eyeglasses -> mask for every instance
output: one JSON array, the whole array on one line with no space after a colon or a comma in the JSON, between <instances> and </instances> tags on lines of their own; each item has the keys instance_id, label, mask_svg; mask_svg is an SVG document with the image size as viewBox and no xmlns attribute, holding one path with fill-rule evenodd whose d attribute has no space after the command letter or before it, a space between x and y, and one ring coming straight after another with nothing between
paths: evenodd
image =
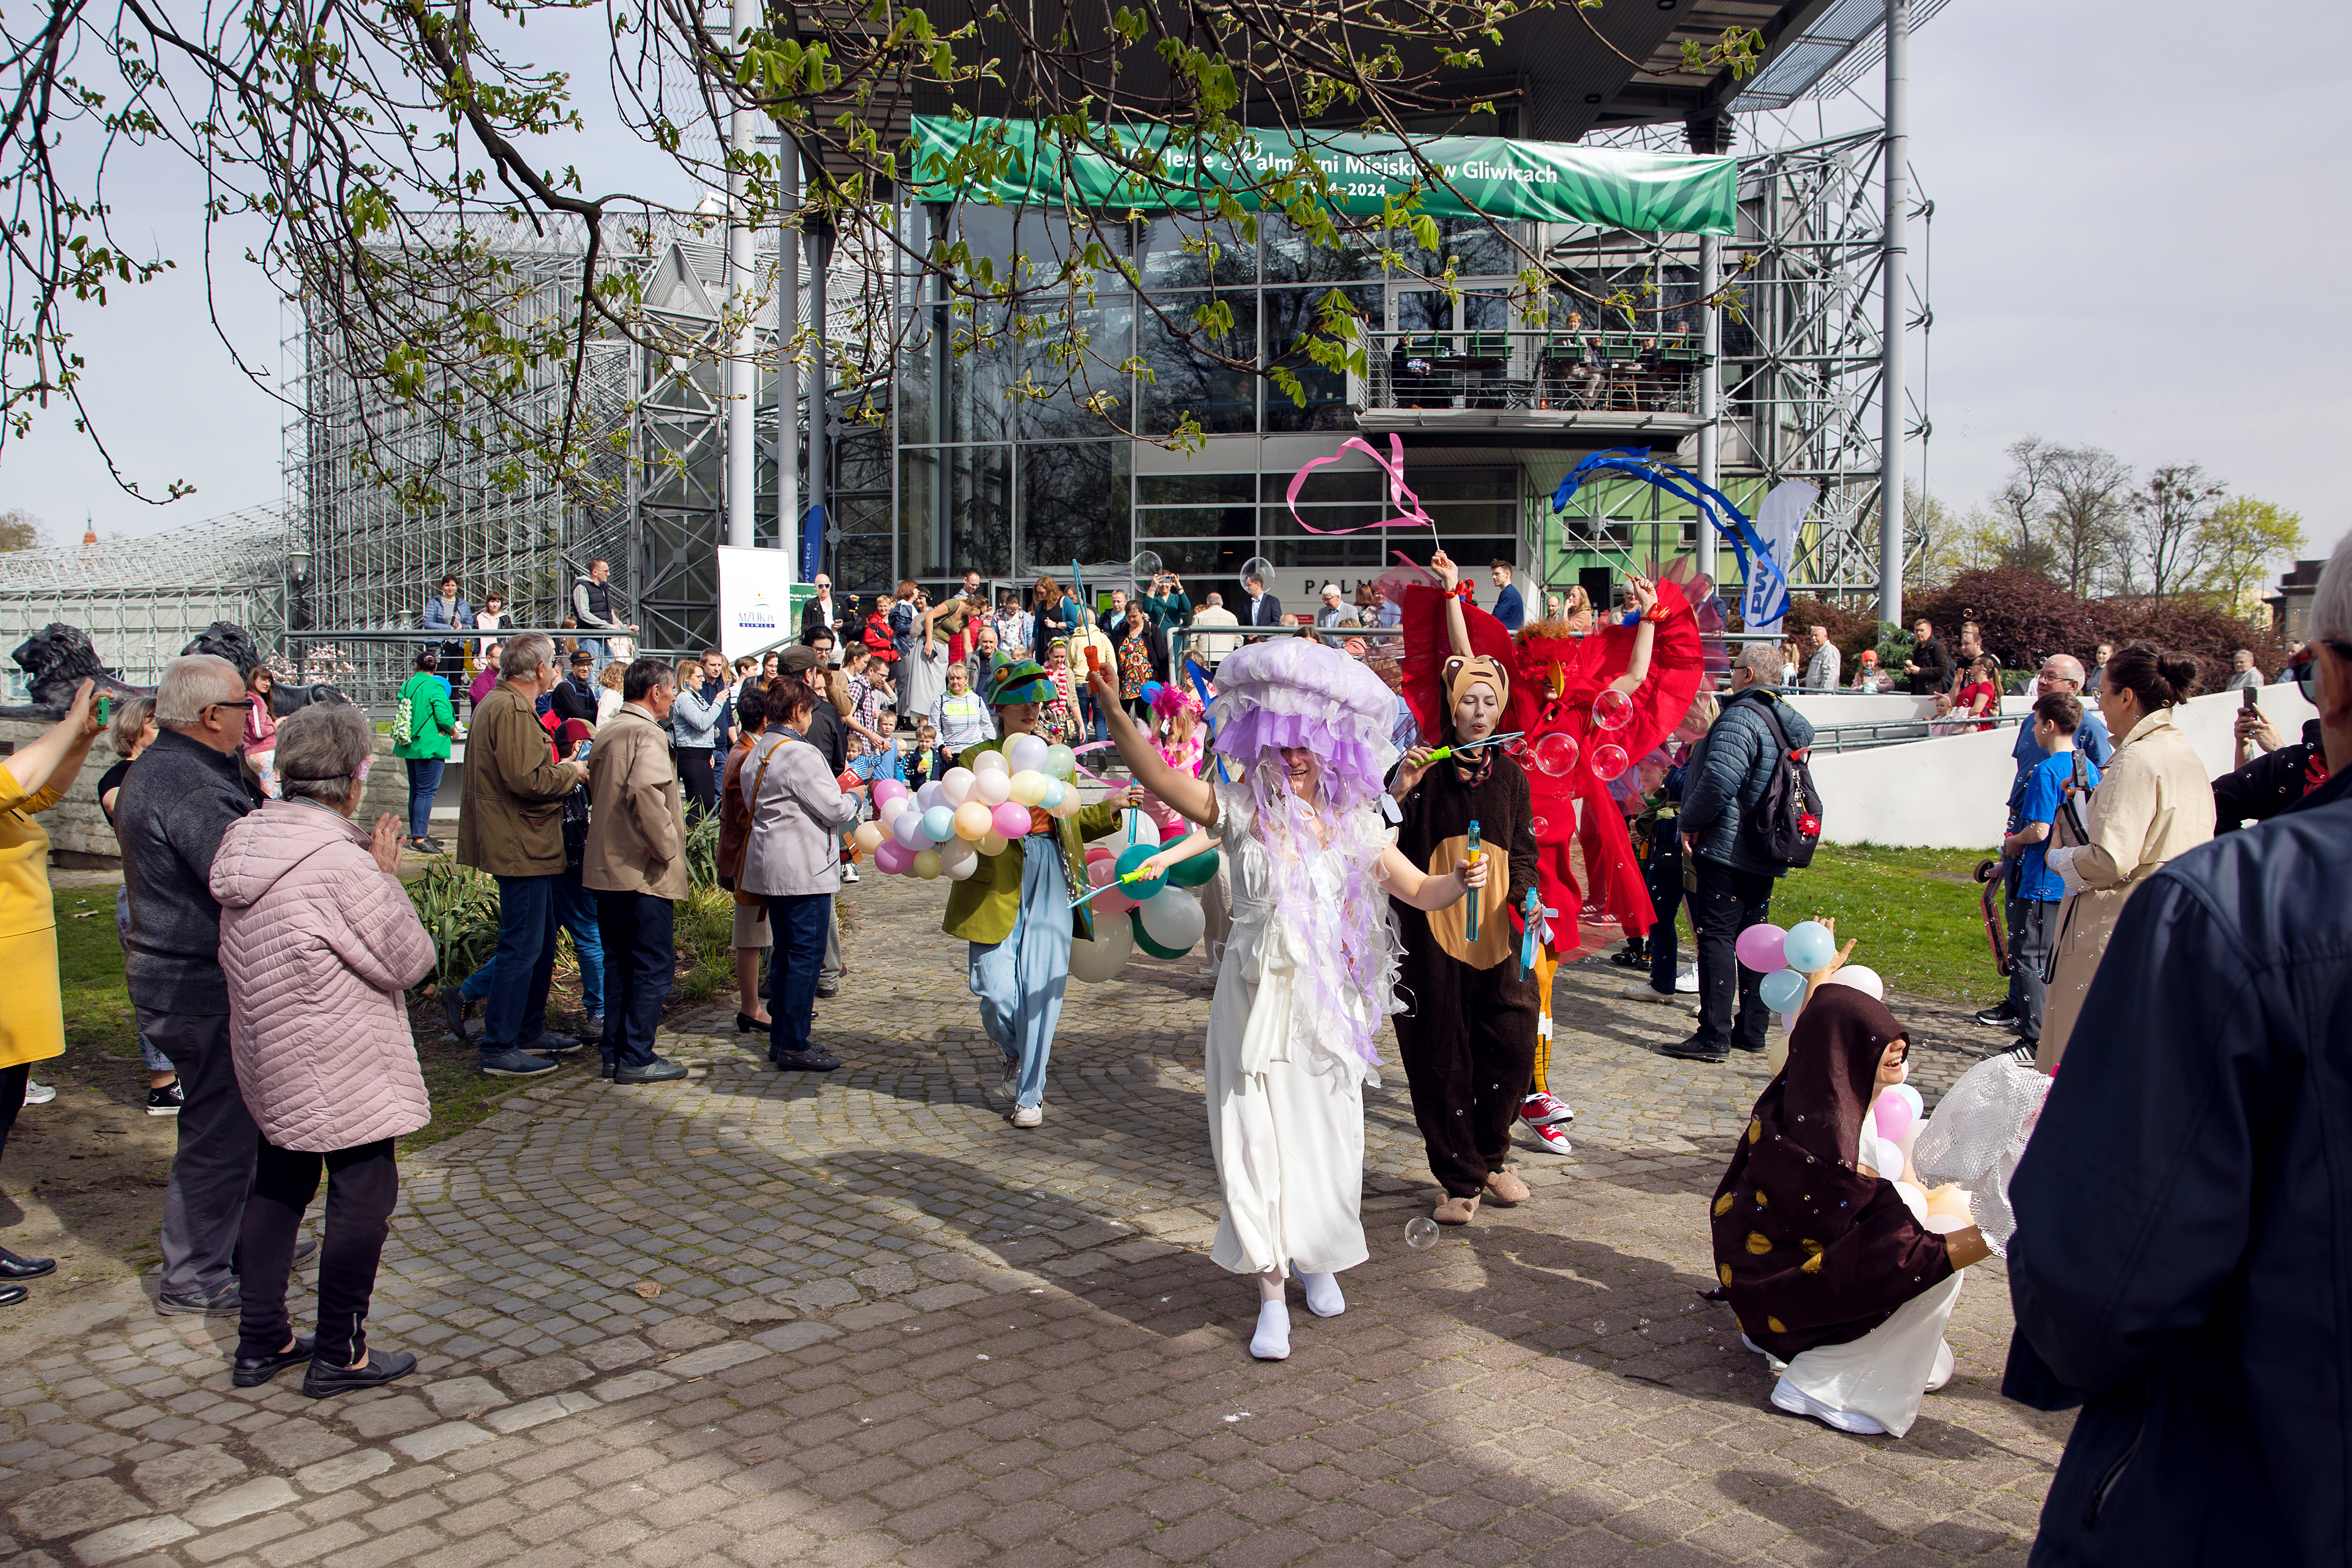
<instances>
[{"instance_id":1,"label":"eyeglasses","mask_svg":"<svg viewBox=\"0 0 2352 1568\"><path fill-rule=\"evenodd\" d=\"M216 708L228 708L249 709L255 706L255 700L249 696L236 700L214 702L206 705L207 710Z\"/></svg>"},{"instance_id":2,"label":"eyeglasses","mask_svg":"<svg viewBox=\"0 0 2352 1568\"><path fill-rule=\"evenodd\" d=\"M2319 700L2318 688L2319 665L2315 656L2306 649L2306 658L2289 668L2304 698L2316 705ZM2352 663L2352 643L2328 638L2315 639L2315 643L2322 643L2348 663Z\"/></svg>"}]
</instances>

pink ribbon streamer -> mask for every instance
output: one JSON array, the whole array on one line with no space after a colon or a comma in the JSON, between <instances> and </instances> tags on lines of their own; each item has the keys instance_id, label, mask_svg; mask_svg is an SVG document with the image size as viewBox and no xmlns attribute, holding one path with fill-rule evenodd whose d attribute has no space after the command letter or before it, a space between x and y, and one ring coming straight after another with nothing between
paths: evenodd
<instances>
[{"instance_id":1,"label":"pink ribbon streamer","mask_svg":"<svg viewBox=\"0 0 2352 1568\"><path fill-rule=\"evenodd\" d=\"M1397 526L1429 528L1435 538L1436 523L1422 507L1415 492L1405 484L1401 436L1391 434L1391 458L1385 458L1361 437L1347 438L1332 455L1309 460L1298 469L1288 486L1286 500L1292 518L1306 531L1320 535L1342 535L1371 529L1386 529ZM1363 452L1389 477L1390 504L1400 514L1386 521L1348 528L1320 529L1306 523L1297 510L1297 499L1311 470L1339 460L1351 448Z\"/></svg>"}]
</instances>

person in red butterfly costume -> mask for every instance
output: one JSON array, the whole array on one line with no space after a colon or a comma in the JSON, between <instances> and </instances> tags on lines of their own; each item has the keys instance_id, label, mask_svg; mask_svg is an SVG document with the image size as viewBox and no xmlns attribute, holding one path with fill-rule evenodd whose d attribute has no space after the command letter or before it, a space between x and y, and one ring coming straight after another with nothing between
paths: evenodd
<instances>
[{"instance_id":1,"label":"person in red butterfly costume","mask_svg":"<svg viewBox=\"0 0 2352 1568\"><path fill-rule=\"evenodd\" d=\"M1589 902L1571 868L1570 845L1580 841L1591 880L1590 903L1618 922L1628 936L1645 936L1655 919L1622 813L1594 770L1593 752L1604 743L1618 746L1629 759L1647 755L1680 723L1707 675L1705 646L1689 601L1676 584L1633 575L1628 580L1642 614L1637 625L1606 624L1593 635L1578 638L1562 623L1548 621L1528 627L1517 639L1488 613L1463 603L1460 616L1468 645L1458 652L1499 658L1515 672L1500 731L1522 731L1537 826L1538 879L1547 907L1581 912ZM1459 579L1458 568L1440 551L1430 563L1444 586L1410 585L1402 595L1404 639L1403 697L1424 734L1444 733L1440 668L1454 652L1445 604ZM1627 693L1629 722L1612 731L1596 721L1594 703L1608 688ZM1566 735L1576 747L1574 763L1558 774L1547 769L1546 736ZM1554 952L1566 953L1570 945L1555 939Z\"/></svg>"}]
</instances>

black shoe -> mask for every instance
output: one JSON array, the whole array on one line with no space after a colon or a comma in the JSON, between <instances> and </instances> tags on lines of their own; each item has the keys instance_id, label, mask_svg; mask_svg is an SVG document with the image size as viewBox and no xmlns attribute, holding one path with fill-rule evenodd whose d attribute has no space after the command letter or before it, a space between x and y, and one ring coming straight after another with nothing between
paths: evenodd
<instances>
[{"instance_id":1,"label":"black shoe","mask_svg":"<svg viewBox=\"0 0 2352 1568\"><path fill-rule=\"evenodd\" d=\"M736 1026L739 1034L767 1034L771 1028L768 1024L753 1020L747 1015L739 1011L736 1015Z\"/></svg>"},{"instance_id":2,"label":"black shoe","mask_svg":"<svg viewBox=\"0 0 2352 1568\"><path fill-rule=\"evenodd\" d=\"M47 1258L26 1258L0 1247L0 1280L20 1280L49 1275L56 1269L55 1259Z\"/></svg>"},{"instance_id":3,"label":"black shoe","mask_svg":"<svg viewBox=\"0 0 2352 1568\"><path fill-rule=\"evenodd\" d=\"M587 1044L598 1043L603 1039L604 1028L604 1016L600 1013L588 1015L579 1037L582 1042Z\"/></svg>"},{"instance_id":4,"label":"black shoe","mask_svg":"<svg viewBox=\"0 0 2352 1568\"><path fill-rule=\"evenodd\" d=\"M175 1079L172 1083L149 1089L146 1099L146 1113L151 1116L177 1116L185 1105L185 1094L184 1081Z\"/></svg>"},{"instance_id":5,"label":"black shoe","mask_svg":"<svg viewBox=\"0 0 2352 1568\"><path fill-rule=\"evenodd\" d=\"M0 1286L0 1307L11 1306L24 1302L29 1298L30 1292L26 1287L20 1285L5 1284Z\"/></svg>"},{"instance_id":6,"label":"black shoe","mask_svg":"<svg viewBox=\"0 0 2352 1568\"><path fill-rule=\"evenodd\" d=\"M599 1078L604 1080L613 1080L615 1077L617 1067L617 1058L615 1048L604 1047L600 1049L601 1066Z\"/></svg>"},{"instance_id":7,"label":"black shoe","mask_svg":"<svg viewBox=\"0 0 2352 1568\"><path fill-rule=\"evenodd\" d=\"M497 1052L485 1051L479 1058L478 1069L482 1076L510 1078L528 1078L556 1070L556 1064L541 1057L529 1055L509 1047Z\"/></svg>"},{"instance_id":8,"label":"black shoe","mask_svg":"<svg viewBox=\"0 0 2352 1568\"><path fill-rule=\"evenodd\" d=\"M408 1374L416 1368L415 1357L412 1353L371 1352L366 1365L359 1368L334 1367L313 1355L301 1387L302 1394L316 1400L341 1393L383 1385Z\"/></svg>"},{"instance_id":9,"label":"black shoe","mask_svg":"<svg viewBox=\"0 0 2352 1568\"><path fill-rule=\"evenodd\" d=\"M289 1268L299 1268L316 1258L320 1243L315 1238L304 1238L298 1241L290 1258Z\"/></svg>"},{"instance_id":10,"label":"black shoe","mask_svg":"<svg viewBox=\"0 0 2352 1568\"><path fill-rule=\"evenodd\" d=\"M449 1033L462 1043L470 1043L471 1038L466 1027L466 1020L468 1005L456 987L440 987L437 994L443 1011L446 1026Z\"/></svg>"},{"instance_id":11,"label":"black shoe","mask_svg":"<svg viewBox=\"0 0 2352 1568\"><path fill-rule=\"evenodd\" d=\"M1726 1048L1709 1047L1695 1037L1685 1041L1659 1047L1661 1054L1679 1059L1716 1063L1723 1063L1728 1060L1729 1051Z\"/></svg>"},{"instance_id":12,"label":"black shoe","mask_svg":"<svg viewBox=\"0 0 2352 1568\"><path fill-rule=\"evenodd\" d=\"M1765 1043L1748 1044L1735 1040L1732 1045L1734 1049L1749 1054L1762 1054L1768 1049Z\"/></svg>"},{"instance_id":13,"label":"black shoe","mask_svg":"<svg viewBox=\"0 0 2352 1568\"><path fill-rule=\"evenodd\" d=\"M579 1038L551 1031L544 1031L537 1037L520 1044L516 1049L530 1053L552 1057L564 1055L582 1048L585 1042Z\"/></svg>"},{"instance_id":14,"label":"black shoe","mask_svg":"<svg viewBox=\"0 0 2352 1568\"><path fill-rule=\"evenodd\" d=\"M2021 1018L2011 1004L2006 1000L1993 1006L1978 1012L1974 1021L1980 1026L1992 1028L2013 1029L2020 1026Z\"/></svg>"},{"instance_id":15,"label":"black shoe","mask_svg":"<svg viewBox=\"0 0 2352 1568\"><path fill-rule=\"evenodd\" d=\"M616 1067L613 1080L619 1084L637 1084L670 1081L685 1078L688 1070L684 1065L656 1057L642 1066L623 1065Z\"/></svg>"},{"instance_id":16,"label":"black shoe","mask_svg":"<svg viewBox=\"0 0 2352 1568\"><path fill-rule=\"evenodd\" d=\"M167 1315L199 1315L210 1317L235 1317L241 1311L241 1290L236 1280L231 1279L210 1292L161 1293L157 1301L158 1311Z\"/></svg>"},{"instance_id":17,"label":"black shoe","mask_svg":"<svg viewBox=\"0 0 2352 1568\"><path fill-rule=\"evenodd\" d=\"M772 1061L781 1070L832 1071L842 1066L842 1061L820 1047L813 1047L804 1051L772 1053Z\"/></svg>"},{"instance_id":18,"label":"black shoe","mask_svg":"<svg viewBox=\"0 0 2352 1568\"><path fill-rule=\"evenodd\" d=\"M240 1388L256 1387L271 1381L278 1372L299 1362L310 1359L315 1339L310 1335L296 1338L292 1348L272 1355L253 1359L238 1357L232 1362L232 1385Z\"/></svg>"}]
</instances>

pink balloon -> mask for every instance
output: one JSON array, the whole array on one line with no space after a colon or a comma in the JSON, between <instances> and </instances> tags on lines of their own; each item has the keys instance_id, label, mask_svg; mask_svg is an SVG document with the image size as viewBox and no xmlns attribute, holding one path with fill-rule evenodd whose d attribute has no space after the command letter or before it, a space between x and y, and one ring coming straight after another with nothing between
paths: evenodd
<instances>
[{"instance_id":1,"label":"pink balloon","mask_svg":"<svg viewBox=\"0 0 2352 1568\"><path fill-rule=\"evenodd\" d=\"M1008 801L994 806L992 814L994 830L1008 840L1016 840L1026 836L1030 829L1030 814L1028 808Z\"/></svg>"},{"instance_id":2,"label":"pink balloon","mask_svg":"<svg viewBox=\"0 0 2352 1568\"><path fill-rule=\"evenodd\" d=\"M1104 893L1095 899L1089 906L1112 915L1125 915L1139 908L1138 901L1122 892L1115 890ZM1098 914L1096 918L1100 921L1104 915Z\"/></svg>"},{"instance_id":3,"label":"pink balloon","mask_svg":"<svg viewBox=\"0 0 2352 1568\"><path fill-rule=\"evenodd\" d=\"M1914 1120L1913 1110L1906 1098L1899 1093L1885 1093L1878 1098L1874 1107L1874 1117L1879 1136L1898 1143L1911 1127Z\"/></svg>"},{"instance_id":4,"label":"pink balloon","mask_svg":"<svg viewBox=\"0 0 2352 1568\"><path fill-rule=\"evenodd\" d=\"M902 875L911 865L914 855L894 840L888 840L877 847L874 855L876 868L886 874Z\"/></svg>"},{"instance_id":5,"label":"pink balloon","mask_svg":"<svg viewBox=\"0 0 2352 1568\"><path fill-rule=\"evenodd\" d=\"M1110 881L1115 874L1114 862L1107 856L1101 858L1089 858L1087 868L1087 879L1091 886L1099 887Z\"/></svg>"},{"instance_id":6,"label":"pink balloon","mask_svg":"<svg viewBox=\"0 0 2352 1568\"><path fill-rule=\"evenodd\" d=\"M901 781L886 779L875 782L872 791L872 797L877 807L882 804L892 799L908 796L910 792Z\"/></svg>"},{"instance_id":7,"label":"pink balloon","mask_svg":"<svg viewBox=\"0 0 2352 1568\"><path fill-rule=\"evenodd\" d=\"M1767 923L1758 923L1741 931L1736 939L1735 949L1739 963L1751 970L1763 973L1770 973L1787 966L1783 950L1787 933L1782 929Z\"/></svg>"}]
</instances>

